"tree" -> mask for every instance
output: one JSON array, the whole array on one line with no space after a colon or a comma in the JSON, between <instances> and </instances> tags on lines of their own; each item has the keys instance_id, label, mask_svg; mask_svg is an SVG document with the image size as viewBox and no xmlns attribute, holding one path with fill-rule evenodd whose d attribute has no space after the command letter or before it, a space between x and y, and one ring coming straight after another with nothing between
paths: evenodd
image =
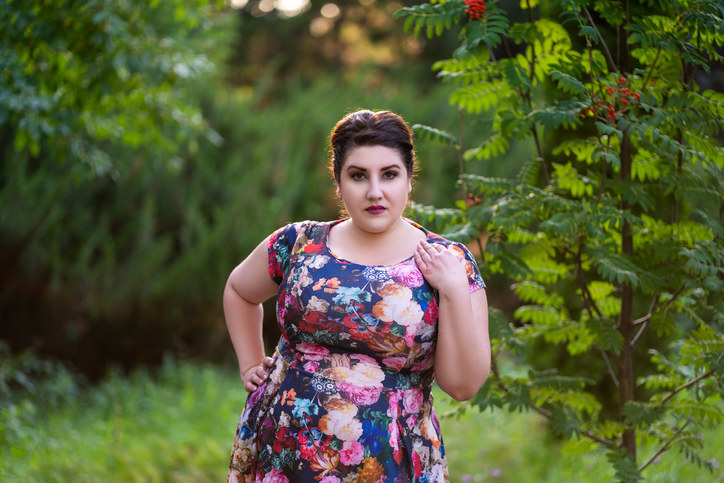
<instances>
[{"instance_id":1,"label":"tree","mask_svg":"<svg viewBox=\"0 0 724 483\"><path fill-rule=\"evenodd\" d=\"M205 0L160 2L77 0L23 2L0 0L0 206L0 316L3 320L0 336L12 341L16 351L27 346L77 359L95 353L87 365L102 375L103 363L123 350L117 320L126 317L137 322L158 297L159 287L168 278L159 275L180 242L169 237L167 224L173 226L189 214L176 212L178 197L168 195L183 164L183 156L204 143L220 143L219 135L210 128L189 90L193 80L213 69L203 43L214 38L214 12L224 3ZM162 340L157 325L137 324L147 339ZM143 344L126 344L140 351ZM160 220L162 212L173 213Z\"/></svg>"},{"instance_id":2,"label":"tree","mask_svg":"<svg viewBox=\"0 0 724 483\"><path fill-rule=\"evenodd\" d=\"M538 15L538 1L521 1L527 21L511 22L495 1L443 0L399 10L407 30L434 37L462 22L459 45L452 58L435 63L440 78L457 86L450 99L463 115L489 122L493 134L468 148L459 137L424 125L414 127L418 136L452 145L459 154L464 198L452 210L418 205L416 216L439 225L447 235L478 247L487 273L507 276L520 302L510 323L501 311L493 309L491 328L496 350L492 379L473 400L481 408L533 409L550 420L554 431L574 444L605 448L620 481L637 481L657 456L674 447L698 465L712 468L698 453L702 448L696 432L721 421L724 390L724 151L717 141L724 123L724 94L705 88L710 65L721 61L724 8L720 1L610 1L558 0L555 19ZM514 179L483 177L463 170L465 159L494 159L520 140L532 142L534 153ZM538 368L532 348L540 341L557 346L569 362L558 367ZM526 355L534 368L524 377L512 376L499 367L498 359L504 351ZM655 449L651 454L639 454L641 446Z\"/></svg>"},{"instance_id":3,"label":"tree","mask_svg":"<svg viewBox=\"0 0 724 483\"><path fill-rule=\"evenodd\" d=\"M223 8L220 0L178 0L142 2L138 0L29 2L0 0L0 219L0 337L16 352L32 347L39 356L59 358L93 379L102 377L110 365L128 369L140 364L158 364L165 352L220 361L232 357L219 300L228 272L270 232L291 220L337 216L339 208L326 164L329 129L346 111L358 106L392 109L423 120L444 117L445 86L413 83L415 68L337 65L334 71L310 44L315 40L306 33L313 18L258 18ZM363 31L382 15L376 8L351 7L335 21L340 30L352 28L361 17L363 32L383 50L399 51L403 34L394 32L394 21L385 17L381 30ZM425 197L428 180L453 179L439 163L419 173L417 188ZM267 311L267 342L272 349L279 335L272 305ZM323 45L335 44L332 31ZM237 49L250 55L234 56ZM431 144L427 153L440 151Z\"/></svg>"}]
</instances>

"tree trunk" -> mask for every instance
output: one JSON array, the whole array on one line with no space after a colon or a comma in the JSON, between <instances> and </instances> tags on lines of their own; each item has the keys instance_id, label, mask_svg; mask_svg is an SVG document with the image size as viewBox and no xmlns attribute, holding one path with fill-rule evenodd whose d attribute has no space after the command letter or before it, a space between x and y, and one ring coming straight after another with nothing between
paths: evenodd
<instances>
[{"instance_id":1,"label":"tree trunk","mask_svg":"<svg viewBox=\"0 0 724 483\"><path fill-rule=\"evenodd\" d=\"M619 323L619 330L623 338L622 349L617 361L619 386L619 412L623 420L623 409L628 402L634 400L633 348L632 343L634 329L633 324L633 290L630 284L626 283L621 286L621 303ZM631 146L630 137L626 131L622 139L621 148L621 180L625 182L631 179ZM621 231L622 244L621 249L623 254L629 256L633 255L633 237L630 224L624 220ZM635 430L631 429L624 433L622 444L634 461L636 460L636 443ZM623 198L619 204L622 211L630 210L629 202Z\"/></svg>"},{"instance_id":2,"label":"tree trunk","mask_svg":"<svg viewBox=\"0 0 724 483\"><path fill-rule=\"evenodd\" d=\"M621 302L619 324L619 330L623 338L623 346L617 361L619 388L619 416L623 421L623 409L627 403L634 400L634 383L633 350L632 342L634 329L633 324L633 290L630 284L626 283L621 286ZM622 5L625 12L625 18L618 30L618 61L620 72L625 73L630 72L630 56L627 39L628 33L629 1L623 0ZM631 167L632 163L631 142L628 130L624 130L621 145L620 158L621 166L620 179L625 185L631 181ZM627 256L632 256L634 252L633 243L633 236L630 224L624 219L621 230L621 253ZM636 461L636 433L634 429L629 429L623 433L622 445L635 464ZM620 202L621 211L627 211L631 208L629 202L622 198Z\"/></svg>"}]
</instances>

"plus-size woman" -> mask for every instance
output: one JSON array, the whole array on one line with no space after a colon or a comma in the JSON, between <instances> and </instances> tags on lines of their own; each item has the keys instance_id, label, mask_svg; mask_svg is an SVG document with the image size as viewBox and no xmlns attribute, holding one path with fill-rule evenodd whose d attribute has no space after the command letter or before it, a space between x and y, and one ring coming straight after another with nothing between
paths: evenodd
<instances>
[{"instance_id":1,"label":"plus-size woman","mask_svg":"<svg viewBox=\"0 0 724 483\"><path fill-rule=\"evenodd\" d=\"M223 295L226 322L237 357L244 387L250 392L235 435L228 481L417 482L448 481L444 448L430 390L434 379L441 389L457 400L470 399L486 380L491 365L485 287L473 257L463 245L446 240L403 217L411 187L414 164L412 134L402 118L393 113L362 110L345 116L334 128L330 137L331 167L338 194L348 217L330 222L300 221L281 228L264 240L230 275ZM265 356L262 338L262 301L277 295L277 318L282 335L274 355Z\"/></svg>"}]
</instances>

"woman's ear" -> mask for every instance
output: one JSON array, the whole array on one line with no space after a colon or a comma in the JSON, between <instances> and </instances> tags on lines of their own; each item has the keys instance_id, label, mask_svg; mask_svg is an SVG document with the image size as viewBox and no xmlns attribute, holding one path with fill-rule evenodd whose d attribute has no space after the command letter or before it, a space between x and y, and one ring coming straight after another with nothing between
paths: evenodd
<instances>
[{"instance_id":1,"label":"woman's ear","mask_svg":"<svg viewBox=\"0 0 724 483\"><path fill-rule=\"evenodd\" d=\"M341 190L340 186L338 182L335 183L336 188L335 192L337 196L341 198Z\"/></svg>"}]
</instances>

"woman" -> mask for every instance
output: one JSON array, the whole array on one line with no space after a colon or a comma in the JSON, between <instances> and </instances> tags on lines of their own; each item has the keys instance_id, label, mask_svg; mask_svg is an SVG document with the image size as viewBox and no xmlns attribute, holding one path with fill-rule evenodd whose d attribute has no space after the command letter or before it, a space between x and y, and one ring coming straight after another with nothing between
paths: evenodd
<instances>
[{"instance_id":1,"label":"woman","mask_svg":"<svg viewBox=\"0 0 724 483\"><path fill-rule=\"evenodd\" d=\"M269 236L230 274L224 293L224 311L245 389L250 393L236 432L229 471L229 481L299 481L344 482L447 481L448 475L444 449L430 391L434 376L440 388L457 400L470 399L487 379L491 360L484 284L471 254L460 244L446 240L403 217L411 187L414 165L412 134L403 119L394 113L362 110L345 116L333 129L330 140L332 173L348 218L329 222L301 222L287 225ZM262 301L277 294L277 314L282 336L273 357L265 357L262 340Z\"/></svg>"}]
</instances>

